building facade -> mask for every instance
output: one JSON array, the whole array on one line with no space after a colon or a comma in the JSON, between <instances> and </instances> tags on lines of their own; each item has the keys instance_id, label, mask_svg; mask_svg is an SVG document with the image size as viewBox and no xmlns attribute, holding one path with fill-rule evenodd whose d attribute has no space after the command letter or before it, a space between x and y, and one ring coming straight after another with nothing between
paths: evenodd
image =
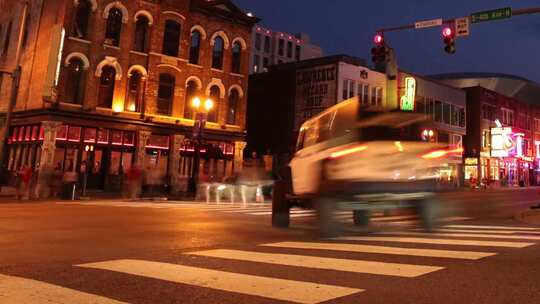
<instances>
[{"instance_id":1,"label":"building facade","mask_svg":"<svg viewBox=\"0 0 540 304\"><path fill-rule=\"evenodd\" d=\"M397 85L398 83L398 103L403 110L411 110L415 112L425 114L433 127L433 132L429 140L439 143L449 147L454 150L463 148L463 138L467 132L466 109L467 99L465 91L447 85L428 78L404 71L399 71ZM463 177L462 155L459 153L452 156L451 160L445 167L440 170L441 179L459 186L463 184L464 175ZM410 97L415 102L408 106L404 101Z\"/></svg>"},{"instance_id":2,"label":"building facade","mask_svg":"<svg viewBox=\"0 0 540 304\"><path fill-rule=\"evenodd\" d=\"M292 34L276 31L259 26L253 27L252 38L252 54L250 60L250 73L260 73L268 71L269 67L273 65L318 58L323 56L323 52L322 47L312 44L308 35L304 33Z\"/></svg>"},{"instance_id":3,"label":"building facade","mask_svg":"<svg viewBox=\"0 0 540 304\"><path fill-rule=\"evenodd\" d=\"M201 175L210 178L222 178L241 166L245 137L246 104L252 27L259 20L243 12L229 0L202 1L143 0L125 1L95 0L33 0L29 2L27 23L22 24L23 1L4 1L0 16L2 53L0 59L0 69L13 70L13 59L17 51L18 37L22 39L21 58L22 75L9 136L8 153L4 164L11 173L26 164L41 170L51 170L54 166L66 170L79 170L83 164L89 173L89 188L114 190L119 188L123 173L135 164L153 173L155 184L167 184L180 191L182 180L193 172L194 144L192 140L195 112L192 101L196 96L204 101L210 98L215 105L207 114ZM0 105L5 112L11 86L9 77L3 76Z\"/></svg>"},{"instance_id":4,"label":"building facade","mask_svg":"<svg viewBox=\"0 0 540 304\"><path fill-rule=\"evenodd\" d=\"M539 111L535 107L482 87L466 88L468 104L468 125L464 151L465 175L466 180L470 182L476 180L492 185L512 186L537 184L538 180L537 171L538 166L537 157L540 143L536 135L540 120L535 115Z\"/></svg>"}]
</instances>

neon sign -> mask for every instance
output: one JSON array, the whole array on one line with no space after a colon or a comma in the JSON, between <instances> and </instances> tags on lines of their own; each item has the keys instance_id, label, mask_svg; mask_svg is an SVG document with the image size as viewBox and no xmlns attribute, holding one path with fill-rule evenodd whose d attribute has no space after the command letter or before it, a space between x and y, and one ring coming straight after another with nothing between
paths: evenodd
<instances>
[{"instance_id":1,"label":"neon sign","mask_svg":"<svg viewBox=\"0 0 540 304\"><path fill-rule=\"evenodd\" d=\"M401 110L406 111L413 111L414 109L415 102L416 86L416 82L415 78L411 77L406 77L405 80L405 94L401 97L400 108Z\"/></svg>"},{"instance_id":2,"label":"neon sign","mask_svg":"<svg viewBox=\"0 0 540 304\"><path fill-rule=\"evenodd\" d=\"M508 127L498 127L491 129L491 156L496 157L507 157L510 155L510 151L514 150L516 147L516 143L512 137L513 135L512 128Z\"/></svg>"}]
</instances>

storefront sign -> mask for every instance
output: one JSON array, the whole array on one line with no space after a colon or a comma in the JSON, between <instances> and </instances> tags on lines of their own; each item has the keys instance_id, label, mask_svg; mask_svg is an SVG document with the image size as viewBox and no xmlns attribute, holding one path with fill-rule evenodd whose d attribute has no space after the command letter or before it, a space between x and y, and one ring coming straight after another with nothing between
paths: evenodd
<instances>
[{"instance_id":1,"label":"storefront sign","mask_svg":"<svg viewBox=\"0 0 540 304\"><path fill-rule=\"evenodd\" d=\"M478 165L478 158L465 158L465 165Z\"/></svg>"},{"instance_id":2,"label":"storefront sign","mask_svg":"<svg viewBox=\"0 0 540 304\"><path fill-rule=\"evenodd\" d=\"M491 155L494 157L506 157L510 156L510 152L514 150L516 145L512 137L512 128L508 127L498 127L491 129Z\"/></svg>"},{"instance_id":3,"label":"storefront sign","mask_svg":"<svg viewBox=\"0 0 540 304\"><path fill-rule=\"evenodd\" d=\"M401 98L400 109L404 111L413 111L414 109L415 102L416 88L416 82L415 78L411 77L406 77L405 80L405 92L403 96Z\"/></svg>"},{"instance_id":4,"label":"storefront sign","mask_svg":"<svg viewBox=\"0 0 540 304\"><path fill-rule=\"evenodd\" d=\"M296 97L295 120L295 129L297 130L304 121L312 116L316 115L324 109L334 105L336 101L337 85L336 65L327 65L314 68L306 69L297 71L296 76Z\"/></svg>"}]
</instances>

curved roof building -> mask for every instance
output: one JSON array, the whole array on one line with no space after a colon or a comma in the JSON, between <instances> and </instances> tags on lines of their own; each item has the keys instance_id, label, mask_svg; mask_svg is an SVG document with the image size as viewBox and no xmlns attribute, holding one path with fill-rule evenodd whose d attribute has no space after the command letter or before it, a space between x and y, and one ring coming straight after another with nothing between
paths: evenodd
<instances>
[{"instance_id":1,"label":"curved roof building","mask_svg":"<svg viewBox=\"0 0 540 304\"><path fill-rule=\"evenodd\" d=\"M463 88L480 86L485 88L516 99L529 104L540 105L540 84L534 82L525 78L513 75L498 73L451 73L449 74L440 74L428 76L431 78L438 80L454 87Z\"/></svg>"}]
</instances>

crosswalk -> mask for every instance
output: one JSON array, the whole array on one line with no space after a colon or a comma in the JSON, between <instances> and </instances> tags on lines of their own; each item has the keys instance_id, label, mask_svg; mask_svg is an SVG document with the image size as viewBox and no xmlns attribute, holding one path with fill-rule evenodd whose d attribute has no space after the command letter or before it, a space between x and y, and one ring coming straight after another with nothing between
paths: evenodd
<instances>
[{"instance_id":1,"label":"crosswalk","mask_svg":"<svg viewBox=\"0 0 540 304\"><path fill-rule=\"evenodd\" d=\"M242 215L260 217L270 217L272 213L271 203L252 203L248 204L236 203L222 203L222 204L198 202L172 201L159 202L125 201L96 201L78 202L56 202L60 205L108 206L113 207L145 208L158 209L197 210L222 213L232 215ZM416 215L395 215L385 216L382 212L372 214L371 221L375 223L382 223L401 226L408 226L418 224L418 219ZM308 210L294 207L290 211L290 217L293 219L306 219L315 218L317 215L315 210ZM352 211L337 211L335 214L335 219L340 222L353 223ZM451 216L438 219L441 222L453 222L457 221L470 220L470 217Z\"/></svg>"},{"instance_id":2,"label":"crosswalk","mask_svg":"<svg viewBox=\"0 0 540 304\"><path fill-rule=\"evenodd\" d=\"M285 301L304 304L314 304L341 298L350 303L360 301L363 292L369 290L362 279L345 284L334 277L340 274L360 274L368 280L372 277L398 278L412 280L454 267L454 263L447 261L478 263L504 252L511 252L536 245L540 239L540 227L510 226L465 225L449 224L433 233L420 232L413 229L403 231L383 232L360 236L356 235L338 237L316 241L284 241L260 244L242 249L219 248L182 253L182 262L169 262L134 259L118 259L73 265L76 269L113 272L125 275L164 281L171 283L203 288L245 296L261 297L268 300ZM0 303L101 303L106 304L123 302L47 283L12 276L0 275ZM308 276L298 279L283 278L278 275L255 274L270 265L277 267L287 267L299 270L314 270L335 273L320 280ZM229 268L234 270L215 269L221 262L249 264L249 274L241 273L240 268ZM190 264L190 257L208 259L208 263ZM407 263L388 261L387 257L407 257Z\"/></svg>"}]
</instances>

